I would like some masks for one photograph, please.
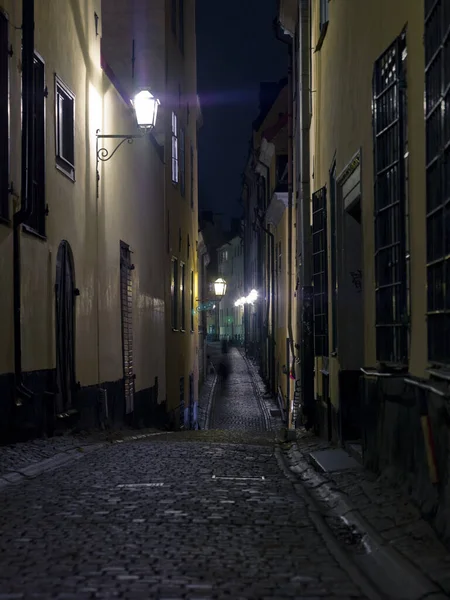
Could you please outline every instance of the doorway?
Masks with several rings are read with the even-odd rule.
[[[132,300],[133,300],[132,271],[134,267],[131,263],[131,254],[130,247],[122,241],[120,243],[120,283],[121,305],[122,343],[124,383],[125,409],[126,416],[130,414],[134,411],[134,401],[135,383],[133,351]]]
[[[72,252],[69,243],[63,239],[58,248],[56,263],[55,297],[56,319],[56,376],[57,380],[56,409],[57,416],[65,413],[72,408],[76,386],[75,379],[75,311],[74,304],[76,292],[75,288],[74,265]]]
[[[339,262],[337,266],[337,278],[339,282],[339,301],[337,305],[337,325],[338,353],[340,370],[339,377],[340,416],[339,421],[340,436],[342,441],[347,442],[359,440],[361,435],[361,416],[359,379],[364,357],[364,326],[363,283],[363,261],[362,220],[361,159],[359,151],[352,159],[337,179],[337,242],[339,250]],[[340,326],[345,335],[339,335]]]

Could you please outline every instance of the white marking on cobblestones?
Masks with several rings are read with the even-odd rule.
[[[163,487],[165,483],[137,483],[133,484],[120,484],[115,487],[121,488],[125,488],[129,489],[138,488],[159,487]]]
[[[224,477],[220,476],[212,475],[212,479],[223,480],[248,480],[257,481],[266,480],[264,476],[258,477]]]

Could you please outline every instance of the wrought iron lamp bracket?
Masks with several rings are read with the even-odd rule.
[[[99,134],[99,130],[97,130],[96,135],[97,142],[96,146],[96,150],[97,160],[100,161],[105,162],[110,160],[121,146],[126,142],[132,144],[135,139],[144,137],[143,134],[137,134],[115,135],[117,134],[109,135],[103,135]],[[111,153],[107,148],[103,147],[99,148],[99,139],[116,139],[120,140]]]
[[[100,130],[96,130],[96,168],[97,190],[97,199],[99,196],[99,182],[100,178],[99,167],[99,162],[106,162],[110,160],[121,146],[126,142],[130,144],[134,143],[134,139],[142,138],[146,134],[127,134],[123,135],[119,134],[109,134],[105,135],[99,134]],[[120,140],[111,152],[106,147],[99,147],[99,140],[103,140],[105,139],[111,139]]]

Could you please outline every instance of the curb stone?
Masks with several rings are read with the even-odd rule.
[[[288,466],[283,452],[278,443],[275,448],[275,455],[280,469],[284,474],[292,483],[295,491],[306,503],[308,515],[322,537],[328,549],[343,570],[345,570],[351,579],[370,600],[382,600],[383,597],[373,585],[365,573],[360,570],[341,546],[327,524],[322,513],[302,483],[299,483],[297,477],[292,474]]]
[[[359,567],[374,584],[378,589],[383,585],[388,585],[387,589],[380,590],[389,598],[404,598],[410,600],[419,600],[424,599],[443,600],[448,597],[437,584],[430,579],[397,550],[390,545],[363,516],[324,475],[316,471],[298,448],[297,442],[294,442],[288,451],[279,450],[289,472],[299,482],[293,487],[300,493],[306,493],[311,498],[319,512],[328,520],[334,519],[342,525],[348,528],[362,540],[363,545],[366,549],[366,553],[353,558]],[[391,585],[387,583],[388,579],[399,582],[397,593],[393,592]]]

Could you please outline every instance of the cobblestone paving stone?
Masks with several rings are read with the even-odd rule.
[[[17,471],[30,465],[35,464],[53,457],[58,454],[70,451],[91,444],[119,440],[132,435],[157,432],[157,430],[153,428],[138,430],[125,430],[112,432],[102,431],[65,435],[48,438],[42,438],[4,446],[0,446],[0,477],[5,474]]]
[[[228,357],[231,373],[228,379],[223,383],[218,381],[213,399],[210,429],[239,429],[247,431],[266,431],[267,426],[258,396],[255,392],[255,385],[254,380],[239,350],[233,346],[229,348]],[[221,356],[216,352],[212,352],[212,359],[217,364]]]
[[[450,551],[439,539],[429,523],[423,519],[417,507],[408,499],[403,490],[395,486],[392,481],[385,476],[378,477],[364,468],[333,473],[317,473],[315,469],[305,464],[309,453],[330,448],[330,444],[319,439],[310,433],[298,431],[296,445],[286,444],[285,450],[289,460],[306,487],[314,488],[324,480],[330,485],[331,489],[342,494],[349,505],[355,508],[372,527],[389,545],[398,551],[428,577],[436,583],[450,596]],[[298,460],[293,450],[299,450],[302,460]],[[324,509],[330,499],[325,495],[323,499]]]
[[[360,598],[364,597],[329,553],[322,539],[309,518],[307,509],[279,468],[273,450],[273,432],[253,433],[250,438],[258,443],[239,443],[235,432],[198,431],[177,433],[128,443],[109,445],[71,465],[0,492],[0,599],[57,598],[61,600],[92,598],[202,599]]]

